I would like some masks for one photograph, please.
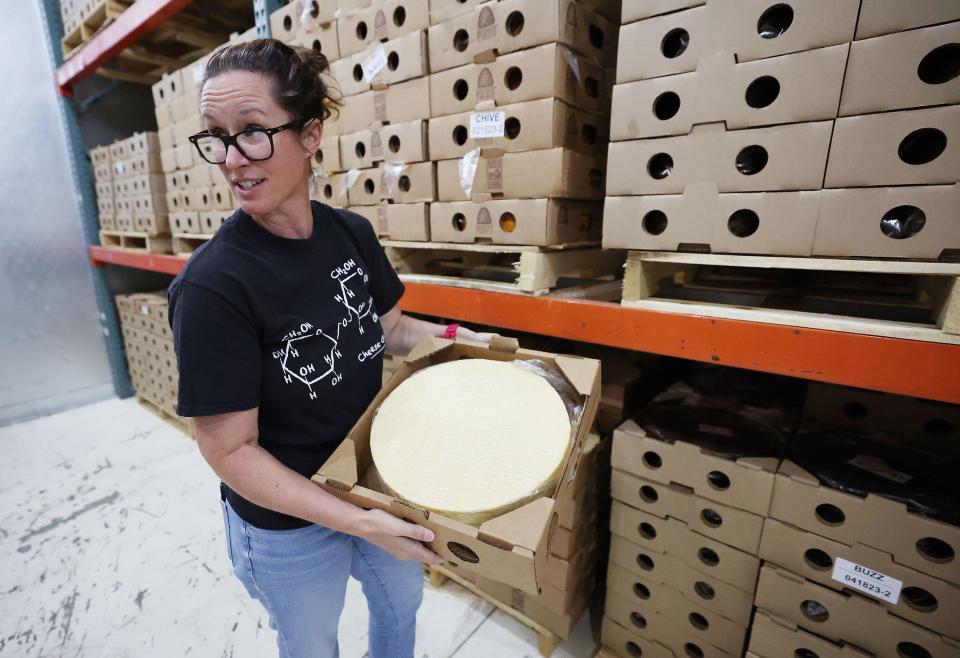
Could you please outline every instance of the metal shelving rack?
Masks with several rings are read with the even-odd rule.
[[[401,305],[404,310],[423,314],[676,357],[960,404],[960,345],[891,338],[755,322],[703,317],[694,313],[669,313],[627,308],[611,303],[524,296],[428,284],[409,283]],[[84,47],[83,59],[61,66],[56,77],[62,93],[68,93],[72,83],[95,70],[115,54],[186,5],[189,0],[139,0],[121,18]],[[91,246],[90,255],[94,266],[111,264],[171,274],[179,273],[187,260],[182,257],[141,253]],[[265,14],[264,0],[255,0],[259,18]]]

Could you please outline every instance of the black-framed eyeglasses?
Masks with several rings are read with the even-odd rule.
[[[233,146],[249,161],[262,161],[271,158],[274,153],[273,135],[292,128],[300,128],[310,121],[310,118],[301,118],[273,128],[249,128],[233,135],[219,135],[205,131],[193,135],[188,138],[195,146],[203,159],[210,164],[222,164],[226,162],[228,147]]]

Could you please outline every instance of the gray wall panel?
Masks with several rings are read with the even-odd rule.
[[[0,68],[0,127],[0,279],[0,424],[113,395],[113,388],[82,229],[80,205],[71,170],[68,142],[59,108],[40,3],[3,1],[5,21],[0,22],[0,59],[8,64]]]

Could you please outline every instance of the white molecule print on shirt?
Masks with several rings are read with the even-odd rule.
[[[337,283],[340,292],[334,294],[334,300],[344,307],[345,315],[336,322],[334,334],[307,322],[288,332],[282,340],[283,348],[275,351],[272,356],[280,362],[284,382],[288,384],[299,382],[307,387],[309,399],[317,399],[315,388],[325,381],[331,386],[337,386],[345,377],[337,365],[343,358],[341,337],[343,332],[355,324],[360,335],[364,335],[379,323],[379,316],[373,309],[373,300],[366,287],[370,277],[353,259],[349,259],[340,266],[333,269],[330,275]],[[381,337],[375,345],[362,348],[355,357],[359,361],[366,361],[380,353],[385,348],[385,339]]]

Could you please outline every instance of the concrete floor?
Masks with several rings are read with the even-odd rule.
[[[0,656],[125,658],[194,656],[242,658],[276,656],[275,636],[260,605],[250,599],[231,573],[225,549],[216,478],[197,452],[195,443],[130,400],[115,399],[0,429],[0,515]],[[416,657],[421,658],[538,657],[536,636],[531,630],[451,582],[436,590],[427,585],[419,618]],[[358,583],[351,581],[340,627],[341,657],[352,658],[367,656],[367,609]],[[593,654],[594,645],[585,616],[570,639],[553,654],[557,658],[584,658]]]

